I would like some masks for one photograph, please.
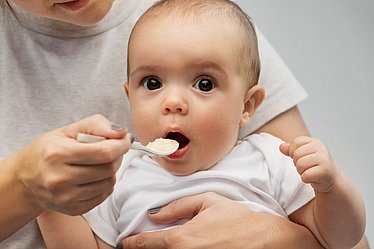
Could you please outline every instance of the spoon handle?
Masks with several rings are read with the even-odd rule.
[[[76,139],[79,142],[87,143],[91,143],[105,140],[107,138],[100,136],[94,135],[82,133],[78,133]]]
[[[146,150],[148,149],[139,142],[136,142],[134,141],[131,146],[131,149],[142,150]]]
[[[90,143],[102,141],[106,139],[105,137],[94,135],[82,133],[78,133],[77,136],[76,140],[79,142],[88,143]],[[145,146],[138,142],[134,141],[129,148],[141,151],[151,156],[161,156],[156,153],[152,151]]]

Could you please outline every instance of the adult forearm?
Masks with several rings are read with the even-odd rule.
[[[70,216],[60,213],[52,211],[46,211],[37,217],[38,224],[46,246],[49,249],[64,249],[68,248],[81,249],[97,249],[98,247],[96,240],[92,231],[90,227],[86,221],[80,216]]]
[[[285,219],[281,218],[277,219],[274,217],[268,220],[272,223],[272,232],[266,231],[271,238],[271,244],[264,248],[284,249],[282,248],[293,248],[314,249],[323,248],[318,241],[314,236],[311,231],[309,231],[306,227],[297,224]]]
[[[43,211],[37,204],[29,191],[18,178],[15,172],[16,163],[15,156],[9,158],[0,162],[0,167],[1,171],[0,176],[0,194],[1,198],[0,213],[0,241],[4,240],[17,231],[33,219]]]
[[[255,131],[255,133],[259,133],[264,132],[271,134],[278,137],[287,142],[292,141],[295,137],[303,135],[309,136],[309,132],[297,107],[296,106],[292,108],[274,118]]]

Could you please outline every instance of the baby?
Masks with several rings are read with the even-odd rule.
[[[166,228],[167,226],[153,223],[147,218],[148,210],[162,206],[180,197],[210,191],[216,192],[242,204],[253,210],[282,216],[308,228],[325,248],[351,248],[363,237],[365,226],[365,213],[363,201],[351,182],[336,165],[324,144],[315,138],[299,137],[289,144],[283,142],[269,134],[255,134],[238,141],[239,128],[250,122],[251,117],[264,99],[264,89],[257,84],[260,71],[260,67],[255,30],[249,18],[236,4],[228,0],[162,0],[153,5],[137,22],[130,37],[128,49],[128,81],[125,85],[125,91],[130,101],[132,122],[139,141],[144,144],[159,138],[173,139],[179,142],[179,150],[166,157],[152,157],[130,150],[124,157],[122,166],[117,175],[117,182],[114,192],[107,200],[84,216],[86,221],[76,216],[70,224],[66,222],[58,225],[72,228],[70,234],[81,233],[77,240],[67,234],[48,233],[50,238],[44,237],[49,249],[64,243],[75,249],[92,242],[92,248],[111,248],[127,236],[141,232]],[[185,220],[172,225],[182,224]]]

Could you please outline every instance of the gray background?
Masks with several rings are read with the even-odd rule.
[[[344,0],[316,1],[268,0],[235,0],[251,17],[269,40],[288,65],[309,94],[309,98],[300,105],[306,123],[313,136],[319,137],[328,145],[333,156],[344,171],[349,175],[363,195],[366,204],[367,214],[367,226],[366,235],[370,244],[374,247],[374,196],[373,192],[374,182],[373,176],[374,168],[373,158],[374,154],[374,84],[372,75],[374,71],[374,0],[360,0],[352,1]]]

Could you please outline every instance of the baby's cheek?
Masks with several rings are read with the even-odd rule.
[[[197,119],[195,119],[194,124],[194,132],[196,132],[203,137],[207,139],[213,139],[217,137],[217,133],[223,132],[222,131],[222,119],[216,116],[217,115],[208,114],[206,115],[202,115]]]
[[[232,147],[236,141],[238,130],[238,125],[234,126],[231,121],[220,118],[215,117],[211,117],[209,121],[206,120],[210,117],[201,118],[196,125],[196,130],[202,146],[207,153],[211,152],[215,154],[226,154]]]
[[[136,135],[140,142],[141,141],[149,141],[153,138],[152,134],[154,134],[154,130],[158,127],[158,119],[155,119],[153,114],[152,113],[144,112],[140,112],[135,115],[132,115],[132,117],[131,121],[135,131]]]

